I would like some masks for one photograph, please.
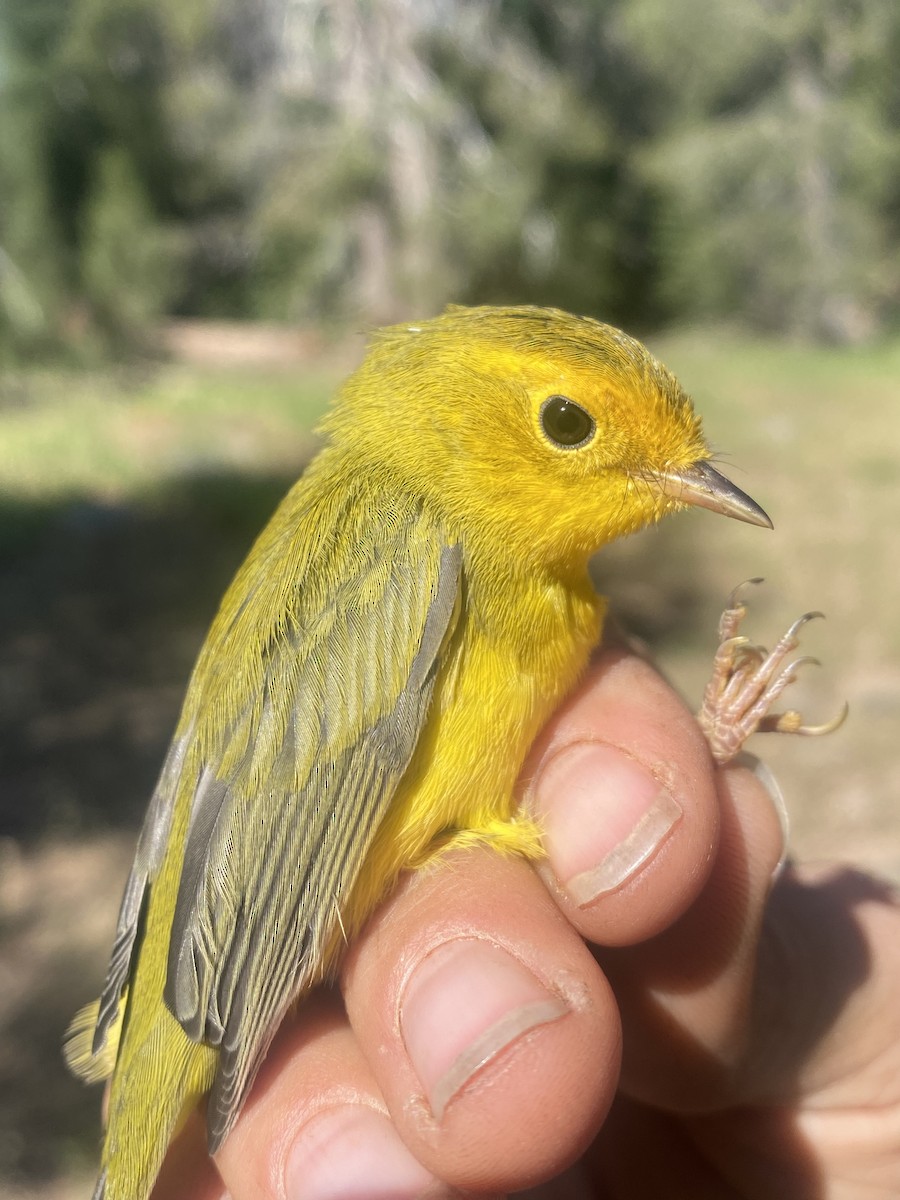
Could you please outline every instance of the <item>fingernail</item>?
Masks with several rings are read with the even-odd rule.
[[[403,1039],[434,1116],[439,1120],[448,1104],[482,1068],[528,1031],[561,1018],[568,1010],[563,1000],[544,986],[521,962],[493,942],[463,937],[443,945],[418,964],[405,989],[400,1005],[400,1025]]]
[[[285,1193],[288,1200],[407,1200],[453,1194],[442,1189],[435,1178],[409,1151],[386,1116],[364,1105],[348,1104],[320,1112],[303,1127],[288,1156],[285,1173]]]
[[[781,875],[788,859],[790,831],[790,817],[784,795],[778,780],[768,765],[754,755],[744,751],[733,760],[735,765],[744,767],[753,773],[770,797],[779,822],[782,838],[782,847],[779,859],[772,873],[773,883]]]
[[[560,751],[545,764],[532,788],[532,802],[542,820],[548,857],[554,872],[574,903],[582,907],[620,887],[651,859],[679,821],[683,811],[671,793],[638,762],[618,748],[602,743],[581,741]]]

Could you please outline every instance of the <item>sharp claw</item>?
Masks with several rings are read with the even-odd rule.
[[[790,664],[789,670],[793,672],[806,665],[810,665],[821,666],[821,662],[816,658],[812,656],[801,656]]]
[[[811,656],[802,656],[782,667],[766,687],[765,694],[771,697],[770,703],[778,697],[787,686],[795,680],[797,670],[806,665],[813,665],[820,666],[819,661]],[[799,721],[799,714],[794,714]]]
[[[768,656],[768,651],[765,646],[758,644],[749,644],[743,648],[744,653],[757,659],[762,663]]]
[[[783,641],[793,640],[801,628],[810,621],[816,619],[825,619],[824,613],[817,611],[812,611],[804,614],[794,621],[784,635]]]
[[[842,726],[849,713],[849,704],[845,701],[840,711],[835,718],[830,721],[823,724],[813,726],[807,725],[800,726],[795,732],[807,736],[818,736],[828,734],[835,731]]]
[[[732,676],[743,681],[749,676],[755,676],[765,661],[766,654],[764,649],[754,646],[740,647],[732,657]]]
[[[733,609],[738,607],[741,603],[740,597],[743,591],[752,585],[761,585],[765,580],[761,577],[755,577],[738,584],[730,594],[727,604],[727,609]]]

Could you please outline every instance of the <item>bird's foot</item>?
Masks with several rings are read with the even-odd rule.
[[[771,707],[795,678],[800,666],[818,662],[810,656],[789,659],[799,645],[799,632],[808,621],[823,615],[817,612],[805,613],[789,627],[770,652],[738,633],[747,611],[740,594],[748,584],[742,584],[732,592],[719,623],[719,645],[715,656],[712,675],[706,688],[698,719],[708,741],[714,759],[719,763],[727,763],[738,754],[751,734],[758,731],[791,733],[811,736],[832,732],[842,724],[849,710],[846,704],[834,719],[823,725],[807,725],[797,710],[771,714]],[[755,578],[747,582],[754,584],[763,582]]]

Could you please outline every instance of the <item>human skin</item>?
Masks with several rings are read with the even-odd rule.
[[[407,878],[373,917],[346,957],[337,988],[314,997],[282,1026],[241,1118],[212,1164],[205,1156],[202,1120],[192,1120],[172,1148],[153,1200],[252,1200],[402,1200],[406,1197],[494,1196],[546,1184],[533,1195],[612,1200],[850,1200],[900,1195],[900,903],[889,885],[848,867],[782,868],[783,826],[768,791],[746,767],[714,768],[703,735],[681,700],[644,660],[615,648],[598,656],[582,686],[546,726],[522,772],[522,803],[542,815],[548,858],[540,870],[485,849],[454,854]]]

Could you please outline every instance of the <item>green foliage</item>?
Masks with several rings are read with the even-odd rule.
[[[99,156],[84,214],[84,228],[80,241],[80,274],[86,296],[100,328],[116,341],[137,343],[165,311],[171,293],[176,249],[174,241],[155,219],[140,181],[124,151],[115,147]]]
[[[14,135],[8,125],[0,121],[0,161],[6,166],[0,175],[0,251],[0,353],[10,356],[20,349],[40,350],[50,333],[53,316],[53,305],[59,289],[59,248],[54,239],[47,195],[35,151],[37,140],[26,135],[32,131],[23,121]],[[18,195],[29,196],[29,204],[17,203]]]
[[[52,340],[71,341],[86,327],[121,345],[147,345],[160,315],[232,316],[287,321],[330,319],[374,322],[433,312],[448,300],[531,300],[590,311],[636,327],[714,317],[811,339],[853,342],[896,320],[900,300],[897,237],[900,220],[900,10],[880,0],[811,0],[801,5],[748,0],[422,0],[265,0],[251,7],[240,0],[29,0],[0,10],[0,349],[42,349]]]
[[[635,54],[643,55],[669,104],[668,114],[642,151],[640,160],[648,180],[666,197],[659,229],[662,287],[674,316],[703,318],[732,313],[759,328],[821,340],[854,341],[872,335],[887,304],[896,303],[896,256],[889,249],[897,231],[889,200],[900,163],[900,143],[891,114],[891,87],[885,74],[889,47],[900,33],[897,10],[876,0],[810,0],[806,4],[778,6],[740,0],[694,0],[677,8],[654,0],[633,0],[623,11],[623,30]]]

